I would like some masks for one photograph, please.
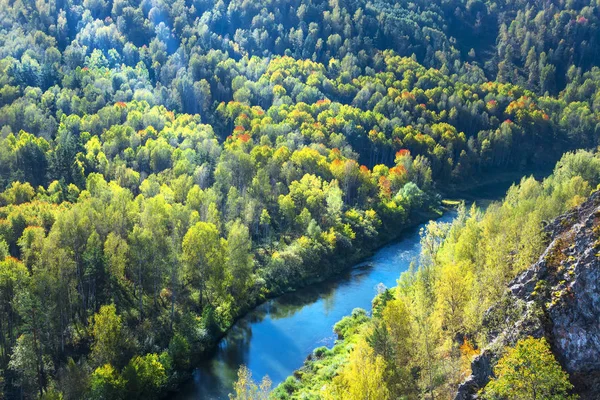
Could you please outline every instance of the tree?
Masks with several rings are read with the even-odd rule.
[[[49,370],[51,365],[49,360],[45,356],[42,362],[44,365],[40,365],[40,355],[37,341],[33,335],[27,334],[23,334],[17,340],[16,346],[14,347],[9,366],[18,376],[18,382],[25,396],[30,397],[34,397],[37,390],[40,396],[43,394],[45,386],[45,370]]]
[[[4,242],[0,240],[0,256],[4,256],[0,262],[0,353],[5,361],[8,354],[10,354],[10,348],[14,346],[15,335],[18,335],[18,308],[19,304],[15,301],[28,290],[28,284],[30,280],[28,271],[24,264],[11,257],[6,257],[8,254],[8,248]]]
[[[88,293],[88,307],[97,309],[103,298],[104,287],[106,283],[105,264],[102,242],[97,232],[93,231],[89,237],[83,255],[83,263],[84,267],[83,272],[84,278],[85,292]]]
[[[69,358],[66,365],[60,370],[59,376],[61,389],[64,395],[65,400],[77,400],[85,397],[90,388],[90,373],[85,362],[76,363],[72,358]]]
[[[462,265],[454,263],[445,263],[440,269],[438,278],[435,285],[435,291],[437,296],[436,311],[438,312],[443,328],[449,331],[451,335],[460,331],[463,327],[464,309],[469,299],[473,278],[470,271]]]
[[[268,209],[263,209],[260,216],[259,220],[259,224],[263,227],[263,238],[267,240],[269,233],[269,228],[271,224],[271,219],[270,215],[267,210]]]
[[[126,381],[126,387],[129,398],[148,399],[155,399],[160,397],[160,393],[167,381],[167,378],[164,366],[159,361],[158,355],[154,354],[148,354],[144,356],[134,356],[123,370],[123,377]]]
[[[148,274],[147,272],[153,264],[157,264],[157,260],[153,260],[153,253],[156,246],[153,246],[152,233],[151,229],[146,229],[136,225],[129,236],[130,246],[131,265],[134,271],[135,288],[136,288],[135,294],[137,295],[138,299],[140,319],[143,318],[144,285]]]
[[[328,188],[326,196],[327,210],[327,217],[333,226],[337,225],[340,221],[340,219],[344,204],[342,196],[342,191],[339,187],[337,180],[333,180],[330,184]]]
[[[171,167],[171,159],[173,148],[164,140],[158,140],[155,144],[151,151],[150,156],[150,166],[154,172],[159,172]]]
[[[414,182],[409,182],[404,185],[396,195],[396,199],[403,204],[407,208],[414,210],[418,210],[422,208],[426,203],[426,195]]]
[[[90,10],[91,11],[93,16],[97,18],[102,18],[108,7],[108,2],[104,0],[84,0],[83,4],[85,8]]]
[[[81,175],[81,169],[78,162],[76,160],[76,155],[80,150],[81,146],[75,134],[65,130],[65,131],[60,134],[56,140],[57,145],[53,152],[50,155],[50,170],[52,178],[58,180],[64,179],[67,184],[72,183],[82,188],[84,182]]]
[[[246,297],[246,293],[251,282],[252,267],[253,261],[251,253],[252,244],[248,228],[238,220],[234,222],[230,228],[227,238],[227,263],[232,279],[231,291],[235,298],[240,301],[244,301]]]
[[[125,274],[126,267],[128,263],[128,259],[129,247],[126,241],[118,235],[111,232],[107,237],[104,246],[104,253],[106,257],[107,268],[109,276],[109,282],[110,294],[115,302],[119,300],[119,294],[118,290],[120,285],[124,285],[126,281]]]
[[[199,222],[190,228],[184,237],[182,245],[183,260],[184,266],[184,275],[188,281],[187,283],[200,290],[200,302],[202,306],[204,302],[204,296],[208,296],[210,301],[211,292],[222,296],[222,291],[227,283],[226,281],[224,265],[224,256],[226,253],[224,247],[224,241],[220,237],[217,228],[214,224],[205,222]]]
[[[44,353],[44,345],[43,340],[46,339],[41,332],[44,316],[39,310],[43,310],[40,297],[35,292],[37,281],[32,279],[29,286],[29,290],[20,290],[16,294],[14,303],[23,321],[22,327],[26,333],[21,335],[17,341],[10,359],[9,368],[15,371],[21,379],[20,384],[22,389],[31,389],[36,386],[41,397],[48,386],[48,372],[53,369],[52,363],[50,357]],[[13,261],[14,264],[22,264],[15,260],[7,257],[6,261]]]
[[[188,369],[190,365],[190,346],[186,338],[180,334],[176,333],[171,339],[168,349],[168,353],[172,360],[175,368],[177,370],[183,371]]]
[[[421,369],[419,384],[420,388],[423,393],[427,392],[428,396],[423,395],[424,398],[428,398],[434,400],[434,392],[436,384],[436,376],[440,367],[439,360],[436,356],[436,347],[439,337],[439,333],[436,325],[432,318],[433,300],[431,284],[431,268],[425,268],[421,267],[416,273],[415,279],[411,289],[413,292],[410,306],[410,310],[414,326],[413,333],[414,352],[413,360],[417,366]]]
[[[16,181],[12,183],[11,187],[4,192],[2,196],[7,203],[16,205],[28,202],[34,197],[35,193],[34,188],[27,182],[23,183]]]
[[[0,399],[3,400],[5,399],[5,395],[4,388],[5,387],[4,374],[2,370],[0,370]]]
[[[22,260],[29,270],[41,260],[45,234],[44,229],[40,227],[27,227],[23,232],[22,236],[19,238],[18,243]],[[2,252],[0,249],[0,259],[5,259],[2,256]]]
[[[386,359],[387,364],[390,372],[388,379],[388,386],[392,395],[396,395],[396,397],[406,396],[410,394],[414,391],[415,385],[411,372],[413,350],[411,322],[409,312],[403,300],[399,299],[393,299],[387,303],[382,313],[381,317],[383,324],[387,331],[389,339],[393,346],[393,350],[390,359]]]
[[[573,387],[569,380],[569,376],[555,359],[545,338],[537,339],[530,337],[518,341],[515,347],[509,348],[494,368],[495,376],[483,390],[482,398],[492,400],[498,399],[517,400],[559,400],[574,399],[578,397],[568,394]]]
[[[238,371],[238,378],[234,385],[234,394],[229,394],[229,400],[268,400],[271,383],[270,379],[266,376],[263,379],[259,385],[253,381],[251,372],[245,365],[241,365]]]
[[[93,322],[92,331],[92,336],[94,341],[91,348],[91,355],[96,365],[112,364],[116,366],[121,358],[122,360],[122,354],[124,335],[122,329],[122,318],[117,314],[115,305],[111,304],[102,306],[97,314],[92,317]]]
[[[326,398],[350,400],[386,400],[390,398],[389,392],[385,383],[385,362],[382,356],[374,354],[374,351],[364,339],[360,339],[352,351],[346,364],[338,376],[334,378],[330,386],[326,391]]]
[[[92,373],[91,380],[91,385],[90,396],[92,400],[120,400],[125,398],[125,381],[116,369],[111,364],[106,364],[100,367],[99,367]]]

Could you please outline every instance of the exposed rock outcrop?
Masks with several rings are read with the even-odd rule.
[[[485,313],[484,324],[490,343],[472,363],[472,375],[459,387],[455,400],[477,399],[477,391],[487,384],[503,347],[514,345],[519,339],[529,336],[547,338],[559,362],[569,372],[573,383],[583,399],[596,399],[600,397],[600,339],[600,192],[596,192],[579,207],[557,218],[545,228],[551,243],[537,262],[512,281],[502,300]]]

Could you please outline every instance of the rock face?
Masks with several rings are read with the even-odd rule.
[[[485,313],[484,324],[490,345],[472,362],[472,375],[459,386],[455,400],[477,399],[477,391],[486,385],[492,374],[493,367],[498,360],[500,351],[505,346],[513,346],[519,339],[529,336],[547,338],[557,359],[569,374],[582,399],[600,399],[600,192],[595,192],[589,199],[576,209],[557,218],[545,228],[550,242],[540,259],[512,282],[502,300]]]

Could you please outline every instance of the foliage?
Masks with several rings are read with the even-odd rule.
[[[129,398],[150,399],[155,399],[160,397],[163,388],[167,381],[167,376],[164,367],[159,360],[159,357],[155,354],[147,354],[145,357],[137,356],[131,359],[127,366],[123,369],[123,377],[126,381],[126,388]]]
[[[493,369],[496,377],[486,385],[483,395],[484,399],[521,399],[525,400],[542,399],[567,399],[576,398],[576,396],[570,396],[569,393],[573,386],[569,381],[568,374],[563,370],[554,357],[545,338],[537,339],[530,337],[517,342],[514,348],[509,348]]]
[[[255,383],[252,379],[252,375],[246,366],[242,365],[238,371],[238,378],[233,387],[234,394],[229,395],[229,400],[267,400],[269,397],[269,393],[271,386],[271,382],[268,377],[264,377],[260,384]]]
[[[351,353],[348,360],[348,364],[333,380],[330,388],[325,389],[327,393],[326,398],[358,400],[367,398],[377,400],[385,400],[390,398],[386,385],[381,385],[385,371],[385,362],[382,356],[374,354],[373,349],[364,341],[359,341]]]
[[[488,343],[483,318],[490,306],[499,303],[504,288],[515,276],[540,257],[546,242],[542,229],[543,223],[561,214],[585,199],[600,182],[600,170],[597,165],[598,154],[581,151],[565,154],[551,175],[541,182],[524,177],[519,184],[511,186],[502,202],[490,204],[485,210],[460,205],[455,221],[444,224],[430,222],[422,234],[420,260],[401,276],[396,288],[378,295],[373,302],[373,317],[369,318],[364,311],[355,311],[334,326],[339,340],[331,350],[319,348],[294,377],[290,377],[274,391],[274,398],[353,398],[358,393],[371,393],[372,398],[452,398],[458,384],[471,374],[471,361]],[[570,383],[544,340],[528,339],[519,343],[515,349],[507,349],[507,354],[496,368],[497,379],[484,390],[486,398],[569,398]],[[519,310],[501,310],[497,317],[501,323]]]
[[[94,371],[91,378],[91,398],[97,400],[120,399],[125,398],[125,382],[118,372],[109,364],[105,364]]]
[[[2,2],[0,40],[0,322],[0,350],[0,366],[5,397],[86,397],[81,391],[118,399],[129,383],[122,368],[158,353],[170,386],[180,381],[237,317],[266,298],[326,278],[397,235],[401,230],[439,208],[438,192],[484,174],[550,167],[566,150],[599,146],[600,92],[598,61],[598,6],[584,2],[492,2],[447,0],[442,4],[417,0],[399,3],[382,0],[147,1],[63,0],[56,2]],[[416,375],[420,390],[432,390],[453,366],[431,360],[460,353],[450,335],[477,331],[482,310],[497,298],[499,285],[524,267],[540,249],[539,224],[563,209],[579,203],[596,185],[598,159],[582,152],[562,160],[551,184],[526,180],[509,194],[508,206],[494,206],[487,215],[465,213],[451,231],[430,229],[430,251],[400,294],[418,341]],[[408,387],[407,370],[395,370],[388,361],[384,370],[391,397]],[[360,314],[338,327],[343,337],[352,336],[368,317]],[[377,343],[386,343],[385,336],[404,335],[389,321],[376,326]],[[380,315],[406,315],[400,308]],[[394,357],[403,357],[404,349],[394,349]],[[434,296],[439,289],[449,300]]]
[[[116,307],[113,305],[102,306],[100,310],[93,318],[93,333],[94,343],[91,349],[91,358],[99,365],[112,364],[116,364],[120,356],[124,338],[122,332],[121,318],[116,313]]]

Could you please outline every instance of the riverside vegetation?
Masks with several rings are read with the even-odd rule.
[[[598,154],[581,151],[564,155],[556,166],[552,175],[540,182],[530,177],[511,187],[502,202],[492,204],[483,213],[474,205],[469,209],[461,205],[458,217],[451,223],[430,222],[422,235],[422,252],[411,270],[400,276],[397,287],[383,291],[374,299],[371,318],[363,309],[357,309],[334,326],[339,339],[332,349],[323,347],[315,349],[302,368],[275,389],[272,397],[280,399],[332,398],[355,399],[369,399],[414,398],[454,398],[458,385],[471,374],[471,361],[498,333],[499,327],[508,327],[513,314],[520,315],[524,310],[492,307],[500,302],[509,282],[536,261],[546,247],[548,240],[542,228],[545,223],[583,202],[600,185],[600,158]],[[495,367],[496,379],[486,386],[482,394],[483,399],[570,399],[573,386],[543,339],[528,338],[518,342],[515,348],[506,347],[504,356]]]
[[[439,210],[440,192],[482,176],[549,167],[566,151],[599,145],[600,90],[598,5],[594,1],[542,2],[423,1],[297,0],[242,1],[168,0],[0,0],[0,398],[91,399],[158,398],[173,390],[240,315],[266,298],[328,277],[397,235],[405,227]],[[440,300],[455,287],[426,286],[428,295],[406,293],[438,310],[420,321],[436,320],[420,344],[455,354],[455,334],[477,331],[481,313],[497,296],[503,282],[526,266],[539,249],[539,220],[507,220],[487,228],[494,232],[508,231],[485,244],[497,260],[465,247],[471,258],[439,268],[437,248],[449,232],[432,233],[420,268],[404,278],[418,281],[425,270],[446,275],[480,294]],[[575,174],[572,181],[555,174],[556,184],[523,182],[522,193],[567,193],[561,201],[547,194],[547,208],[531,209],[527,218],[545,219],[580,201],[595,187],[595,156],[580,152],[562,160],[588,160],[590,168],[560,167]],[[456,378],[441,380],[438,354],[412,389],[449,393]],[[395,394],[416,375],[399,369],[387,389]],[[375,361],[373,378],[390,375],[383,361]],[[475,211],[460,218],[469,226],[483,224]],[[514,255],[506,247],[516,239],[529,237]],[[361,354],[368,356],[374,347],[363,342]]]

